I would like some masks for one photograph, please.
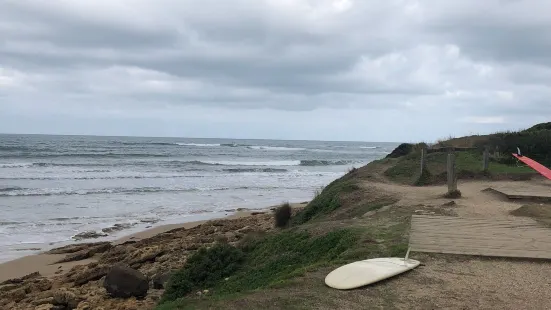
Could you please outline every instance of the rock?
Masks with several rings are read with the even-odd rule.
[[[164,289],[166,284],[170,278],[172,276],[173,272],[162,272],[164,273],[160,273],[152,277],[152,287],[155,289]]]
[[[41,292],[49,290],[52,288],[52,282],[45,278],[41,278],[43,279],[34,280],[34,282],[26,286],[27,293],[32,292]]]
[[[32,273],[20,278],[10,279],[0,283],[0,285],[9,284],[17,284],[22,283],[27,280],[35,278],[40,277],[40,273],[38,272],[34,272]]]
[[[83,302],[79,303],[76,309],[77,310],[90,310],[91,308],[90,304],[87,302]]]
[[[155,248],[151,248],[145,249],[136,253],[137,257],[136,258],[132,258],[128,263],[132,266],[138,266],[138,267],[142,264],[147,262],[151,262],[155,261],[156,258],[165,254],[165,250],[160,247],[153,247]]]
[[[33,309],[38,310],[51,310],[58,309],[57,307],[52,304],[42,304],[44,305],[40,305]]]
[[[115,224],[111,227],[106,228],[102,229],[102,232],[107,233],[107,234],[119,231],[130,228],[136,224],[126,223],[122,223],[124,224]]]
[[[85,284],[91,281],[95,281],[100,279],[107,274],[110,268],[106,265],[101,265],[92,268],[88,268],[83,271],[79,273],[73,274],[69,277],[71,281],[75,282],[75,285],[80,286]]]
[[[72,237],[73,239],[78,241],[86,239],[93,239],[108,236],[108,234],[95,232],[96,231],[87,231],[78,234]]]
[[[111,243],[109,242],[97,242],[93,243],[88,243],[74,244],[58,248],[53,249],[47,252],[49,254],[69,254],[78,252],[87,249],[95,247],[99,247],[107,245],[111,245]]]
[[[18,285],[14,284],[8,284],[0,286],[0,292],[5,292],[13,290],[19,287]]]
[[[48,304],[54,304],[55,302],[54,297],[47,297],[49,298],[40,299],[33,301],[32,304],[36,306]]]
[[[112,267],[107,274],[103,284],[109,295],[120,298],[138,297],[142,297],[146,296],[149,288],[148,280],[142,273],[136,270],[120,264],[117,264]]]
[[[212,226],[219,227],[225,226],[224,225],[224,224],[223,220],[214,220],[210,222]]]
[[[140,222],[145,223],[155,224],[156,223],[160,221],[160,219],[141,219]]]
[[[246,226],[236,231],[239,233],[246,234],[254,230],[248,226]]]
[[[13,290],[9,292],[8,291],[7,298],[16,302],[19,302],[25,298],[27,293],[26,292],[25,288],[18,288],[20,289]]]
[[[56,291],[55,291],[53,295],[54,305],[66,307],[64,308],[68,309],[76,309],[80,301],[74,293],[66,289],[60,289]]]
[[[66,256],[65,258],[56,262],[57,263],[61,263],[68,262],[77,261],[89,258],[99,253],[103,253],[107,251],[113,247],[110,243],[105,243],[86,249],[84,249]]]

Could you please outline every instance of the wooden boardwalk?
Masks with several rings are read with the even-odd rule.
[[[551,259],[551,228],[527,218],[509,219],[475,218],[469,218],[438,216],[413,215],[411,220],[410,241],[410,251],[472,255],[529,258],[540,258]]]
[[[487,189],[486,191],[494,192],[503,196],[509,199],[516,200],[528,200],[546,202],[551,202],[551,187],[545,188],[538,187],[526,189],[522,188],[502,187],[492,188]]]

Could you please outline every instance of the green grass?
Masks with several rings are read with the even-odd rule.
[[[409,226],[410,208],[393,207],[365,220],[347,220],[343,225],[342,220],[312,221],[307,224],[285,230],[262,234],[251,235],[241,241],[237,246],[246,255],[240,269],[228,276],[228,280],[222,279],[207,287],[198,287],[183,298],[158,305],[157,310],[192,309],[256,309],[265,302],[270,302],[266,309],[315,309],[316,305],[307,296],[323,296],[331,292],[323,283],[323,278],[304,276],[314,274],[321,268],[329,270],[353,261],[378,257],[401,257],[405,255],[408,246],[407,233]],[[364,210],[378,210],[392,202],[387,198],[361,206]],[[209,289],[208,295],[197,296],[194,292]],[[293,295],[298,288],[303,294]]]
[[[326,187],[302,210],[291,220],[291,224],[296,226],[297,225],[303,224],[313,219],[318,218],[322,215],[328,214],[341,207],[342,203],[340,197],[341,195],[359,190],[359,186],[355,184],[355,182],[346,176],[332,182]]]
[[[426,159],[427,175],[423,176],[419,179],[420,159],[420,152],[415,152],[400,158],[394,166],[385,171],[385,175],[395,182],[420,185],[432,184],[445,178],[447,163],[447,153],[432,153],[428,154]],[[456,160],[456,170],[459,177],[471,175],[483,175],[482,158],[482,154],[476,151],[455,152]],[[501,163],[491,161],[489,164],[489,174],[513,174],[532,173],[533,170],[525,166],[508,165]],[[423,182],[416,182],[421,178]]]
[[[215,300],[221,300],[238,297],[242,294],[256,290],[284,285],[288,281],[310,270],[339,261],[346,252],[357,247],[362,231],[357,229],[340,229],[315,237],[304,231],[285,231],[268,235],[263,238],[250,239],[243,247],[246,257],[243,267],[237,272],[230,276],[227,281],[223,279],[210,287],[202,287],[198,290],[210,289],[212,294],[208,299]],[[166,300],[156,309],[184,309],[205,301],[187,297],[173,301]],[[186,289],[186,294],[192,292]]]
[[[376,211],[386,206],[392,205],[397,202],[397,199],[391,198],[384,198],[374,202],[370,202],[362,203],[352,207],[347,208],[346,211],[339,214],[334,218],[339,219],[348,219],[361,217],[367,213],[372,211]]]

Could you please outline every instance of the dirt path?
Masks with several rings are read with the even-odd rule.
[[[551,300],[547,297],[551,276],[551,263],[547,260],[512,259],[453,255],[439,255],[420,253],[413,253],[412,257],[421,261],[423,265],[411,272],[375,287],[364,289],[368,291],[378,291],[382,294],[396,293],[388,308],[405,309],[551,309]],[[542,180],[520,182],[508,181],[460,181],[459,188],[462,193],[462,198],[453,200],[456,202],[454,209],[458,216],[467,217],[501,217],[508,218],[515,217],[508,213],[530,202],[514,201],[484,190],[490,188],[506,189],[522,192],[532,192],[547,193],[551,192],[551,182]],[[447,186],[414,187],[389,183],[365,182],[362,186],[374,188],[378,191],[391,193],[400,198],[398,205],[412,207],[423,205],[439,206],[451,201],[441,197],[447,190]],[[377,304],[384,303],[382,298],[370,299]],[[355,303],[351,308],[357,308]]]
[[[460,182],[458,188],[462,193],[462,197],[458,199],[453,199],[457,205],[456,211],[459,216],[502,217],[510,217],[509,212],[518,208],[527,202],[523,201],[511,201],[498,196],[492,193],[483,191],[488,188],[512,188],[524,192],[528,191],[533,192],[551,192],[551,182],[539,180],[518,182],[512,181],[472,181]],[[447,192],[447,186],[432,186],[418,187],[388,183],[370,182],[363,183],[363,186],[376,188],[380,191],[392,193],[400,198],[399,205],[412,206],[423,204],[437,206],[450,202],[451,199],[443,198],[442,195]]]

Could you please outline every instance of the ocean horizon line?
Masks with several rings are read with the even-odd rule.
[[[111,138],[141,138],[164,139],[191,139],[214,140],[238,140],[261,141],[281,141],[304,142],[339,142],[362,143],[378,143],[399,144],[404,142],[396,141],[375,141],[353,140],[327,140],[307,139],[303,139],[259,138],[240,138],[210,137],[197,137],[175,136],[151,136],[129,135],[112,135],[90,134],[63,134],[41,133],[18,133],[0,132],[0,136],[35,136],[58,137],[88,137]]]

